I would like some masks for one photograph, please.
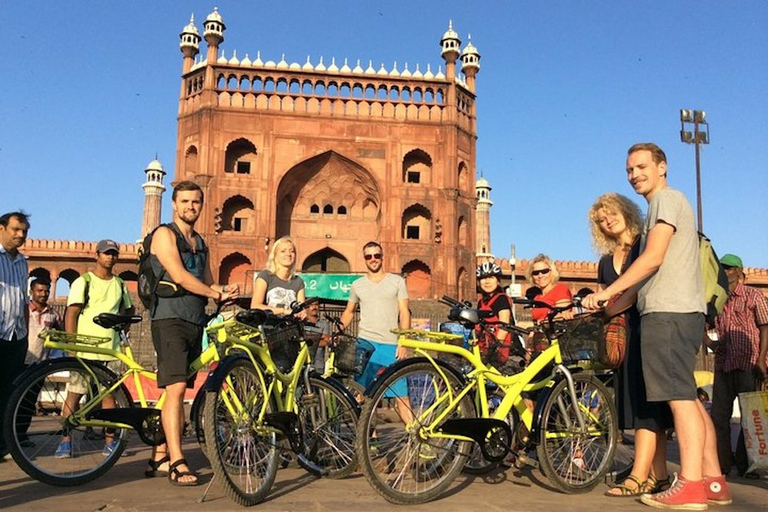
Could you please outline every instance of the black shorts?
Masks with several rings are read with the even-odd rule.
[[[202,341],[203,327],[180,319],[164,319],[151,321],[151,330],[154,347],[157,355],[157,386],[164,389],[167,385],[186,381],[188,389],[194,386],[195,376],[188,376],[188,365],[202,353]]]
[[[666,402],[674,400],[697,400],[697,388],[694,376],[697,354],[702,344],[705,331],[704,315],[700,313],[652,313],[641,316],[640,330],[642,366],[648,402]]]

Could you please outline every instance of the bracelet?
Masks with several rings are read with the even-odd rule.
[[[221,288],[221,293],[227,293],[227,285],[223,285]]]

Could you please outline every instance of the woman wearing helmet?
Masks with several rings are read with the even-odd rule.
[[[481,295],[477,308],[483,311],[493,311],[492,315],[485,320],[489,323],[500,322],[513,324],[509,297],[505,294],[500,285],[501,269],[495,262],[484,262],[476,268],[478,288]],[[486,331],[480,330],[480,326],[476,327],[483,361],[500,369],[509,361],[512,338],[511,333],[496,325],[489,325]]]

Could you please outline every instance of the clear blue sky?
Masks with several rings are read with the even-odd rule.
[[[704,229],[719,251],[740,254],[747,266],[768,267],[768,171],[765,156],[768,126],[768,2],[761,0],[726,2],[720,0],[580,1],[336,1],[264,2],[209,1],[51,2],[5,2],[0,37],[4,66],[0,83],[0,211],[22,208],[32,214],[32,238],[135,241],[139,235],[143,202],[143,170],[156,152],[170,175],[175,165],[176,118],[182,59],[178,36],[192,12],[202,33],[202,22],[217,4],[227,26],[223,48],[228,56],[261,53],[263,59],[305,62],[306,58],[367,63],[415,67],[441,64],[439,41],[451,18],[464,43],[469,32],[482,57],[477,83],[478,132],[477,167],[492,184],[492,250],[499,257],[509,257],[510,245],[515,243],[519,260],[543,252],[562,260],[594,260],[586,219],[587,209],[599,194],[615,190],[637,199],[625,179],[625,149],[635,141],[656,141],[668,152],[670,185],[680,189],[695,203],[694,148],[679,142],[679,108],[705,109],[711,125],[711,144],[702,148]]]

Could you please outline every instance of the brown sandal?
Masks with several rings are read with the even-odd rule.
[[[617,498],[626,497],[636,497],[648,493],[648,482],[642,482],[633,475],[629,474],[622,483],[614,485],[610,490],[604,493],[605,496]],[[628,480],[634,482],[637,487],[631,487],[625,484]],[[610,492],[616,488],[620,491],[618,494]]]
[[[653,475],[649,475],[646,485],[648,490],[648,494],[654,494],[662,492],[670,488],[671,486],[671,481],[669,477],[661,480],[657,480]]]

